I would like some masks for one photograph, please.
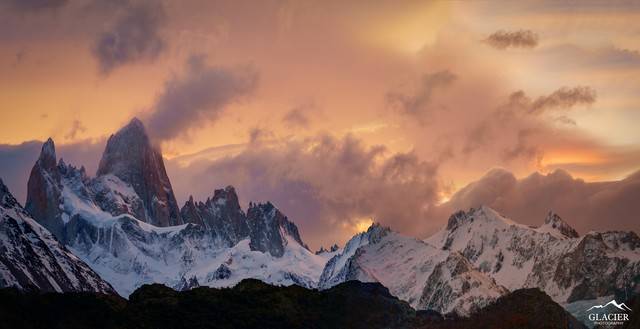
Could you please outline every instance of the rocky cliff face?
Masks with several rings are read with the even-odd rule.
[[[249,228],[246,217],[239,204],[238,197],[235,190],[231,185],[225,188],[215,190],[212,198],[207,198],[206,202],[194,202],[192,197],[187,201],[180,211],[185,222],[202,225],[216,234],[221,240],[226,241],[229,246],[233,246],[243,239],[249,237]]]
[[[232,246],[245,239],[249,239],[249,245],[252,250],[263,252],[267,252],[273,256],[280,257],[284,254],[289,239],[306,248],[295,225],[271,203],[257,204],[251,203],[246,214],[241,209],[235,189],[231,185],[226,188],[215,190],[213,197],[208,199],[204,202],[194,202],[192,196],[181,209],[182,218],[187,222],[202,225],[213,233],[221,240]]]
[[[269,202],[263,204],[251,204],[247,213],[247,218],[250,231],[250,246],[252,250],[267,252],[274,256],[279,257],[283,255],[290,238],[295,242],[308,249],[301,239],[297,227],[291,222],[271,203]]]
[[[134,118],[129,124],[110,137],[101,161],[96,178],[88,178],[83,168],[78,169],[61,161],[57,164],[54,142],[50,139],[43,145],[41,153],[32,169],[28,184],[28,190],[26,208],[36,220],[62,241],[68,239],[63,235],[64,227],[70,218],[70,209],[75,205],[63,203],[72,195],[90,200],[94,205],[114,216],[129,214],[139,220],[159,227],[182,224],[182,220],[173,191],[165,170],[161,154],[152,146],[141,122]]]
[[[171,185],[165,169],[161,153],[153,147],[142,123],[135,117],[131,122],[109,138],[96,175],[101,176],[110,174],[115,176],[132,187],[144,205],[144,212],[140,209],[133,209],[133,215],[140,220],[159,227],[178,225],[183,223]]]
[[[50,137],[42,146],[41,154],[32,169],[30,175],[28,182],[28,193],[25,208],[31,214],[38,220],[40,224],[46,228],[58,237],[61,237],[62,228],[64,224],[60,207],[62,192],[61,178],[58,169],[54,142]]]
[[[0,287],[15,287],[27,290],[52,291],[58,292],[81,291],[89,291],[109,293],[115,293],[110,285],[99,277],[96,273],[59,243],[53,235],[29,216],[28,212],[23,209],[0,180]],[[44,160],[41,165],[48,165]]]

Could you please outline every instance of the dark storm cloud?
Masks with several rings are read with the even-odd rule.
[[[420,224],[419,218],[429,204],[433,204],[437,196],[436,165],[421,160],[413,153],[386,154],[385,148],[380,146],[368,147],[354,137],[337,138],[322,135],[303,141],[284,141],[278,144],[250,144],[243,153],[210,162],[203,162],[181,169],[170,163],[167,169],[172,173],[186,176],[173,180],[177,193],[194,193],[197,199],[204,199],[211,194],[214,188],[231,184],[236,187],[244,201],[271,200],[300,226],[307,240],[314,246],[329,241],[343,241],[351,236],[354,223],[359,220],[372,218],[409,234],[415,234]]]
[[[155,60],[166,47],[166,43],[161,35],[160,30],[166,21],[166,16],[161,2],[151,1],[144,1],[127,6],[122,10],[122,14],[110,28],[99,35],[93,46],[92,52],[98,61],[100,69],[103,74],[108,74],[113,70],[123,65],[136,62]]]
[[[447,70],[424,74],[418,83],[413,92],[409,93],[399,92],[395,91],[387,93],[386,98],[388,104],[393,108],[398,109],[402,114],[412,115],[420,118],[429,111],[429,104],[431,103],[433,94],[436,89],[445,87],[453,83],[458,78],[454,74]]]
[[[537,34],[532,31],[528,30],[508,31],[500,30],[490,35],[485,41],[491,46],[497,49],[518,48],[533,48],[537,46],[539,38]]]
[[[205,58],[200,56],[192,56],[187,62],[187,69],[183,76],[176,76],[167,81],[163,91],[156,99],[153,112],[145,118],[150,132],[156,139],[165,140],[186,135],[190,129],[200,127],[209,122],[216,120],[227,105],[237,101],[250,94],[257,88],[259,75],[256,69],[250,66],[230,68],[208,66],[205,62]]]
[[[0,144],[0,177],[5,183],[20,202],[24,203],[26,196],[26,190],[28,178],[31,170],[40,153],[43,142],[39,141],[29,141],[16,145]],[[97,168],[97,164],[104,149],[105,143],[105,139],[95,141],[86,140],[69,144],[56,144],[56,151],[58,158],[63,158],[66,163],[79,167],[84,165],[88,174],[94,173]]]
[[[443,218],[453,211],[483,205],[489,206],[520,223],[537,226],[542,225],[546,214],[550,211],[556,212],[567,222],[583,234],[592,230],[633,230],[640,233],[640,223],[637,215],[640,211],[640,204],[636,201],[640,199],[640,171],[620,181],[602,182],[586,182],[581,179],[574,178],[566,171],[558,170],[546,175],[536,173],[519,180],[511,173],[503,169],[494,169],[477,181],[470,184],[454,194],[450,201],[440,206],[438,217]]]
[[[69,1],[66,0],[4,0],[0,7],[7,7],[13,10],[23,13],[36,12],[40,12],[48,10],[54,10],[63,6]]]

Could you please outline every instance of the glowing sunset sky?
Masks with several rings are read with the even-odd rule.
[[[640,196],[638,180],[619,181],[640,169],[640,4],[631,2],[513,2],[347,1],[183,1],[5,0],[0,3],[0,175],[23,202],[27,174],[37,155],[37,142],[52,136],[65,159],[94,171],[107,137],[135,116],[141,118],[162,149],[180,204],[191,194],[202,200],[220,186],[235,184],[243,201],[271,199],[300,226],[304,237],[313,247],[345,239],[374,219],[419,237],[442,226],[452,209],[487,202],[530,225],[540,222],[551,207],[582,232],[601,227],[593,209],[578,210],[587,199],[602,209],[616,209],[621,217],[612,228],[638,229],[638,224],[624,215],[636,202],[624,203],[617,193]],[[481,178],[519,179],[503,192],[532,199],[526,180],[534,171],[542,173],[536,194],[547,187],[567,198],[537,199],[535,210],[519,200],[505,204],[505,196],[472,198],[455,192]],[[485,195],[503,191],[491,182]],[[558,181],[571,184],[571,196]]]

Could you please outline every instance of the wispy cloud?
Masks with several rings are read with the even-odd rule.
[[[448,70],[445,70],[436,72],[424,74],[418,82],[413,91],[406,92],[394,91],[387,93],[386,98],[388,104],[393,108],[397,109],[403,114],[415,116],[421,119],[430,110],[429,106],[432,100],[433,93],[438,89],[446,87],[452,84],[458,77]]]
[[[503,50],[509,48],[534,48],[538,45],[539,39],[538,35],[534,32],[530,30],[524,30],[510,31],[500,30],[490,35],[485,41],[486,43],[495,48]]]
[[[205,56],[191,56],[186,64],[186,72],[181,76],[176,76],[168,80],[163,91],[157,98],[153,107],[153,112],[145,118],[150,132],[154,137],[160,140],[166,140],[187,135],[190,130],[216,120],[227,105],[237,101],[250,94],[258,87],[259,75],[256,69],[251,66],[228,68],[207,65]]]

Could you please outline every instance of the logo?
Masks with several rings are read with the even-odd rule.
[[[629,313],[633,310],[623,303],[619,303],[615,300],[613,300],[603,305],[595,305],[587,309],[588,319],[594,323],[594,325],[609,326],[623,325],[627,321],[629,320]]]

